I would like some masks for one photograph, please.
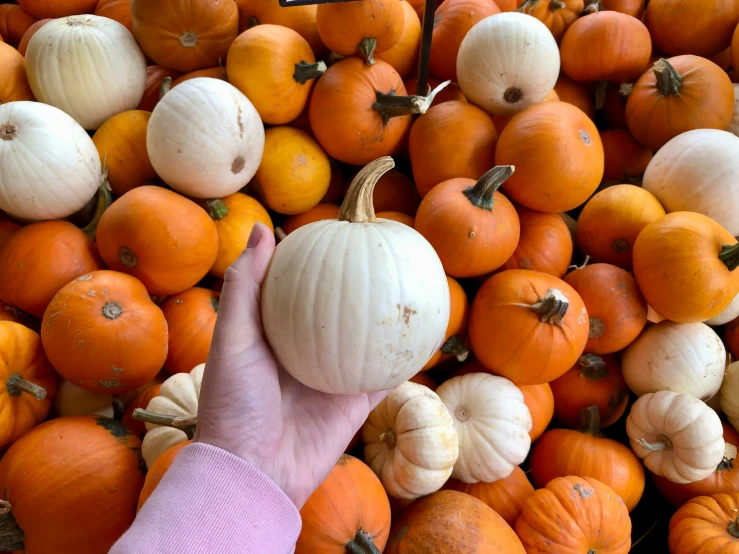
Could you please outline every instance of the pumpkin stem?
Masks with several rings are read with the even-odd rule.
[[[304,61],[300,61],[302,62],[295,64],[295,71],[293,75],[294,80],[304,86],[308,80],[317,79],[325,73],[327,69],[326,62],[320,61],[311,64]]]
[[[160,86],[159,93],[159,101],[170,91],[173,81],[171,77],[167,76],[165,78]]]
[[[47,391],[42,387],[34,383],[23,378],[18,372],[11,374],[6,383],[6,388],[9,395],[14,396],[19,396],[24,392],[30,394],[38,401],[45,399],[47,395]]]
[[[732,271],[738,267],[739,267],[739,243],[732,245],[726,245],[722,246],[722,250],[719,255],[719,259],[725,264],[730,271]]]
[[[20,552],[25,551],[25,546],[24,541],[25,537],[24,533],[17,523],[11,510],[12,506],[7,500],[0,500],[0,551],[5,552]]]
[[[666,59],[662,58],[654,63],[653,69],[656,79],[656,87],[662,96],[671,95],[678,95],[682,84],[682,78],[670,63]]]
[[[228,208],[224,202],[220,199],[215,198],[206,200],[206,207],[211,218],[215,220],[222,220],[229,212]]]
[[[450,355],[454,355],[459,362],[464,362],[468,357],[469,351],[465,346],[459,335],[453,335],[447,339],[441,348],[442,353]]]
[[[95,213],[92,220],[81,230],[89,236],[94,237],[101,218],[103,214],[112,203],[112,196],[109,184],[106,177],[104,177],[103,181],[98,188],[98,201]]]
[[[516,11],[521,13],[528,14],[534,11],[538,6],[541,0],[525,0],[517,9]]]
[[[601,429],[601,425],[599,408],[596,406],[590,406],[590,407],[579,410],[578,415],[578,431],[593,436],[602,436]]]
[[[391,157],[385,156],[371,162],[361,169],[352,182],[347,192],[339,213],[338,221],[347,221],[354,223],[376,222],[373,204],[373,192],[378,180],[389,170],[395,167],[395,163]]]
[[[373,65],[375,62],[373,55],[376,48],[377,42],[375,38],[365,37],[360,42],[357,47],[357,49],[364,58],[368,66],[369,65]]]
[[[670,438],[664,435],[658,435],[656,443],[650,443],[643,439],[639,439],[635,441],[638,445],[649,451],[657,451],[664,450],[669,451],[673,450],[673,446],[672,442]]]
[[[375,544],[372,536],[365,532],[360,527],[354,539],[345,545],[347,554],[382,554],[381,552]]]
[[[29,314],[22,310],[16,307],[7,305],[4,308],[4,310],[12,314],[15,318],[23,320],[28,322],[32,322],[34,318]]]
[[[252,15],[247,18],[247,23],[246,28],[249,29],[258,25],[259,25],[259,21],[256,17]]]
[[[478,180],[476,184],[461,191],[470,201],[475,207],[492,212],[494,207],[494,194],[502,185],[515,171],[515,166],[509,165],[497,166],[488,171]]]
[[[186,433],[189,440],[193,439],[195,430],[197,423],[197,416],[175,416],[155,413],[137,407],[132,414],[133,418],[143,422],[157,425],[179,429]]]
[[[105,303],[102,308],[102,313],[105,318],[109,320],[115,320],[123,314],[123,309],[119,303],[110,301]]]
[[[602,0],[590,0],[590,3],[584,8],[583,13],[585,15],[594,13],[606,10],[605,9],[601,1]]]
[[[218,313],[219,309],[219,303],[220,305],[219,298],[213,297],[211,299],[211,304],[215,312]]]
[[[551,12],[555,12],[565,8],[568,6],[561,0],[550,0],[549,9]]]
[[[556,289],[549,289],[544,297],[539,298],[538,302],[532,305],[522,305],[541,315],[541,321],[547,323],[561,327],[563,318],[565,317],[569,305],[569,301],[562,292]]]
[[[600,356],[593,354],[583,354],[579,359],[577,363],[580,368],[580,374],[591,380],[601,380],[609,375],[604,361]]]
[[[194,48],[197,44],[199,39],[197,34],[190,30],[184,33],[179,37],[179,41],[182,46],[186,48]]]
[[[276,229],[275,227],[275,235],[278,243],[285,239],[287,235],[281,227],[277,227]]]
[[[390,428],[385,431],[379,435],[379,439],[383,442],[387,444],[388,448],[395,448],[397,441],[397,436],[394,429]]]
[[[426,96],[417,95],[401,96],[396,96],[394,90],[387,94],[380,91],[376,91],[376,97],[377,101],[372,105],[372,109],[379,113],[383,120],[383,126],[393,117],[400,116],[405,116],[415,114],[425,114],[433,102],[437,94],[447,86],[449,85],[451,81],[446,81],[438,86]]]
[[[737,456],[737,447],[729,442],[726,442],[724,455],[722,460],[717,467],[717,471],[725,471],[730,470],[734,468],[734,461]]]

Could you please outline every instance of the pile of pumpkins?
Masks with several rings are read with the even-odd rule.
[[[263,323],[277,360],[295,377],[314,388],[333,393],[393,389],[372,414],[326,480],[303,507],[297,553],[627,553],[632,547],[631,513],[652,485],[676,510],[660,543],[675,554],[739,550],[739,433],[739,343],[739,84],[739,0],[550,0],[442,0],[436,9],[427,90],[415,86],[424,0],[371,0],[282,8],[277,0],[21,0],[0,5],[0,416],[0,552],[104,554],[126,529],[192,434],[225,271],[243,250],[256,221],[272,228],[280,242],[262,292]],[[609,430],[625,427],[625,437],[614,441]]]

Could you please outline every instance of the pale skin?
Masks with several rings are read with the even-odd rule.
[[[197,431],[194,440],[219,447],[243,459],[260,470],[275,482],[299,508],[326,477],[370,412],[388,392],[350,395],[332,395],[312,390],[298,382],[279,366],[264,338],[259,307],[261,286],[275,247],[275,238],[266,226],[256,223],[252,232],[247,247],[225,274],[218,318],[202,384],[199,406]]]

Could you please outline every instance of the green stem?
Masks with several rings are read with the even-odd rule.
[[[133,418],[146,423],[179,429],[186,433],[189,440],[192,440],[197,423],[197,416],[175,416],[155,413],[137,407],[132,414]]]
[[[23,378],[18,372],[11,374],[6,383],[6,388],[9,395],[14,396],[19,396],[24,392],[29,394],[40,401],[46,398],[47,392],[44,388],[34,383]]]
[[[101,218],[103,214],[112,203],[112,196],[107,179],[107,169],[103,170],[106,174],[103,179],[103,181],[98,188],[98,201],[95,213],[92,220],[81,230],[89,236],[94,237]]]
[[[206,200],[206,207],[208,212],[212,219],[217,220],[221,220],[229,214],[229,210],[225,203],[220,199],[215,198]]]
[[[719,255],[719,259],[725,264],[731,272],[739,266],[739,243],[732,245],[726,245],[722,246],[722,250]]]
[[[299,63],[295,64],[295,71],[293,76],[294,80],[302,85],[305,85],[307,81],[318,78],[324,74],[327,70],[326,62],[320,61],[313,63],[309,63],[302,61]]]
[[[453,335],[447,339],[441,348],[442,353],[449,355],[454,355],[459,362],[464,362],[468,357],[469,351],[465,346],[459,335]]]
[[[578,365],[580,368],[580,374],[591,380],[601,380],[609,375],[604,361],[600,356],[593,354],[583,354],[578,361]]]
[[[215,297],[212,297],[211,299],[211,303],[213,308],[216,313],[218,313],[219,309],[219,298]]]
[[[360,42],[357,47],[357,49],[364,58],[368,65],[372,65],[376,62],[373,57],[375,49],[376,49],[377,41],[375,38],[365,37]]]
[[[360,527],[354,539],[345,545],[347,554],[382,554],[380,549],[375,544],[372,536],[365,532]]]
[[[479,179],[475,185],[467,188],[462,191],[463,193],[475,207],[489,211],[493,211],[494,205],[494,194],[502,185],[515,171],[515,167],[511,165],[497,166],[488,171]]]
[[[666,59],[662,58],[654,63],[653,69],[656,79],[656,87],[662,96],[674,95],[678,95],[682,84],[682,78],[671,64]]]
[[[591,406],[587,408],[579,410],[578,415],[578,431],[593,436],[602,436],[601,429],[600,414],[598,406]]]

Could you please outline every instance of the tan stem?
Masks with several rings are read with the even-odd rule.
[[[163,81],[160,87],[159,92],[159,101],[171,90],[172,83],[173,81],[171,77],[167,76]]]
[[[376,111],[383,119],[383,124],[386,124],[393,117],[404,116],[417,114],[425,114],[433,102],[438,93],[449,85],[451,81],[445,81],[438,86],[426,96],[417,95],[401,96],[396,96],[394,90],[387,94],[380,91],[376,91],[376,102],[372,105],[372,109]]]
[[[281,227],[277,227],[275,230],[275,235],[278,243],[285,239],[287,235]]]
[[[643,439],[639,439],[635,442],[645,449],[649,451],[654,452],[662,450],[671,451],[673,450],[673,445],[671,440],[667,436],[663,435],[658,435],[656,443],[650,443]]]
[[[604,11],[605,9],[601,1],[602,0],[591,0],[585,7],[583,13],[585,15],[595,13],[600,11]]]
[[[541,0],[526,0],[518,7],[517,11],[521,13],[530,14],[535,11],[539,4]]]
[[[494,194],[502,185],[515,171],[515,166],[511,165],[495,166],[483,175],[474,186],[466,188],[463,193],[475,207],[489,211],[493,211],[494,205]]]
[[[542,297],[533,305],[525,304],[514,304],[517,306],[530,309],[541,316],[541,322],[548,323],[560,327],[569,307],[569,301],[563,293],[557,289],[549,289],[546,294]]]
[[[460,336],[458,335],[453,335],[447,339],[441,348],[442,353],[449,355],[454,355],[459,362],[465,362],[469,355],[469,351],[465,346]]]
[[[13,373],[7,380],[6,385],[6,389],[9,395],[14,396],[19,396],[23,393],[29,394],[37,400],[44,400],[47,395],[47,391],[42,387],[32,382],[25,379],[18,373]]]
[[[190,440],[193,438],[196,425],[197,425],[197,416],[174,416],[152,412],[137,407],[132,414],[133,418],[146,423],[179,429],[185,432]]]
[[[397,442],[397,436],[394,429],[390,428],[379,435],[379,439],[383,442],[387,444],[388,448],[394,448]]]
[[[375,222],[376,220],[373,204],[373,192],[378,180],[388,171],[395,167],[395,163],[391,157],[385,156],[371,162],[361,169],[352,182],[347,192],[339,213],[338,220],[356,223]]]
[[[656,87],[662,96],[674,95],[678,95],[682,84],[682,76],[678,74],[674,67],[670,64],[668,60],[662,58],[654,63],[653,69],[656,79]]]

